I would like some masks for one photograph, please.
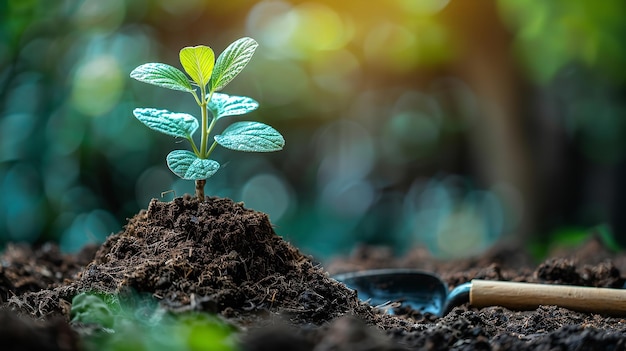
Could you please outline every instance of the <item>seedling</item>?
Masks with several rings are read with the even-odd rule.
[[[251,59],[258,45],[254,39],[245,37],[232,42],[215,60],[214,51],[208,46],[185,47],[179,52],[180,62],[187,75],[175,67],[161,63],[148,63],[138,66],[129,75],[136,80],[166,88],[191,93],[200,108],[200,124],[195,116],[153,108],[137,108],[132,112],[136,118],[151,129],[178,138],[185,138],[190,142],[193,152],[186,150],[175,150],[169,153],[166,158],[169,169],[180,178],[195,181],[196,196],[203,202],[205,181],[219,170],[220,164],[209,157],[218,144],[228,149],[247,152],[269,152],[282,150],[285,142],[283,136],[273,128],[260,122],[244,121],[232,123],[219,134],[213,137],[213,141],[209,146],[209,138],[218,120],[226,117],[246,114],[258,108],[259,104],[251,98],[244,96],[232,96],[219,92],[241,72]],[[198,127],[201,127],[200,146],[195,143],[193,135]]]
[[[160,306],[152,295],[136,294],[109,294],[90,292],[83,292],[73,297],[70,313],[72,325],[81,332],[81,343],[84,350],[112,351],[133,350],[213,350],[236,351],[237,329],[215,316],[204,312],[192,311],[173,313]]]

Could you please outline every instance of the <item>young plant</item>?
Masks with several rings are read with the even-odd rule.
[[[200,108],[200,123],[193,115],[152,108],[137,108],[132,112],[136,118],[151,129],[175,137],[185,138],[190,142],[193,152],[186,150],[175,150],[169,153],[166,158],[168,166],[173,173],[183,179],[195,181],[196,196],[203,201],[205,180],[216,173],[220,166],[218,162],[208,158],[218,144],[228,149],[249,152],[269,152],[282,150],[285,142],[283,136],[273,128],[263,123],[248,121],[235,122],[213,137],[213,141],[209,145],[209,138],[218,120],[230,116],[243,115],[258,108],[258,103],[251,98],[243,96],[232,96],[217,92],[222,89],[239,74],[251,59],[258,45],[254,39],[245,37],[232,42],[215,60],[214,51],[208,46],[185,47],[179,52],[180,62],[187,75],[177,68],[161,63],[147,63],[139,66],[130,73],[131,77],[139,81],[174,90],[190,93]],[[201,129],[199,148],[192,137],[199,126]]]
[[[120,351],[133,350],[137,351],[170,350],[210,350],[233,351],[237,350],[237,331],[234,326],[227,324],[217,316],[199,311],[189,311],[173,313],[161,307],[156,299],[150,295],[136,293],[124,294],[109,294],[90,292],[83,292],[73,297],[70,313],[72,326],[80,333],[82,349],[89,351]]]

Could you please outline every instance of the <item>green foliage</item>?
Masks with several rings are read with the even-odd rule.
[[[226,148],[239,151],[256,152],[269,152],[281,150],[284,142],[281,135],[273,128],[264,124],[256,122],[237,122],[232,124],[224,130],[222,134],[214,137],[217,143]]]
[[[147,63],[135,68],[130,75],[134,79],[147,83],[174,90],[189,92],[193,92],[194,90],[184,73],[174,67],[160,63]]]
[[[207,106],[216,119],[229,116],[241,115],[252,111],[258,108],[258,103],[254,100],[248,97],[236,96],[231,96],[220,93],[214,93]],[[209,99],[208,95],[206,99]]]
[[[183,179],[190,180],[199,180],[208,178],[217,172],[220,166],[218,162],[208,159],[201,159],[191,152],[184,150],[174,150],[167,155],[167,164],[171,171]]]
[[[257,122],[237,122],[226,128],[221,135],[216,135],[212,144],[208,146],[208,137],[211,133],[217,120],[225,117],[245,114],[258,108],[258,103],[249,97],[241,96],[232,96],[215,92],[222,89],[239,74],[251,59],[258,45],[254,39],[242,38],[229,45],[216,61],[213,50],[206,46],[185,47],[180,52],[179,56],[182,67],[191,80],[181,71],[169,65],[158,63],[149,63],[141,65],[133,70],[129,76],[137,80],[162,87],[191,93],[200,107],[201,113],[200,123],[191,115],[150,108],[137,108],[133,112],[137,119],[153,130],[175,137],[186,138],[191,144],[193,151],[177,150],[171,152],[167,157],[167,164],[171,171],[181,178],[189,180],[203,180],[215,174],[221,165],[216,161],[208,158],[218,144],[233,150],[251,152],[268,152],[281,150],[285,142],[283,136],[270,126]],[[201,142],[199,147],[194,143],[193,134],[201,124]]]
[[[215,62],[214,52],[211,48],[204,46],[197,46],[193,47],[186,47],[181,50],[179,55],[181,64],[187,73],[198,86],[206,86],[211,78],[211,76]]]
[[[94,294],[82,293],[74,297],[72,301],[72,308],[71,310],[72,322],[79,322],[85,324],[98,324],[105,328],[112,328],[115,323],[115,315],[119,314],[121,309],[119,302],[115,296],[102,294]]]
[[[626,3],[622,0],[608,0],[597,2],[578,0],[558,0],[546,1],[518,0],[499,0],[498,4],[503,20],[514,28],[515,39],[514,46],[516,52],[527,66],[529,76],[540,83],[547,83],[555,76],[557,72],[573,62],[580,62],[602,74],[608,79],[618,83],[626,79],[626,72],[623,68],[623,63],[626,59],[626,47],[621,44],[626,30],[626,21],[622,20],[626,9]]]
[[[148,296],[132,296],[122,297],[115,295],[88,293],[81,293],[72,299],[71,322],[79,331],[81,325],[101,327],[100,332],[84,334],[83,339],[86,350],[120,351],[125,350],[141,351],[146,350],[219,350],[226,351],[235,350],[235,329],[217,318],[206,313],[190,312],[175,314],[170,313],[160,307],[154,299]]]
[[[197,119],[189,114],[181,113],[175,113],[165,110],[159,110],[152,108],[138,108],[133,111],[136,118],[150,128],[165,134],[175,137],[191,138],[191,137],[199,125]]]
[[[248,38],[243,38],[234,42],[226,48],[224,52],[218,57],[215,67],[215,71],[211,77],[211,91],[217,91],[223,88],[239,74],[251,59],[258,45],[255,40]]]
[[[544,260],[554,249],[569,249],[578,248],[594,238],[600,241],[605,248],[614,252],[621,252],[624,248],[617,242],[615,234],[607,224],[600,224],[593,227],[567,226],[561,227],[552,232],[540,241],[531,242],[529,246],[530,251],[537,261]]]

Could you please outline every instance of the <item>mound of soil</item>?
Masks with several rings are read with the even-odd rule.
[[[79,255],[62,255],[54,245],[50,244],[35,250],[27,246],[9,245],[0,258],[0,293],[2,328],[0,342],[4,345],[18,345],[16,349],[61,350],[80,350],[75,325],[68,324],[72,298],[79,293],[93,291],[112,293],[138,292],[151,294],[166,308],[174,312],[198,310],[217,314],[241,330],[241,347],[247,350],[395,350],[418,349],[439,350],[580,349],[615,350],[626,349],[626,319],[581,313],[553,306],[542,306],[532,311],[512,311],[499,307],[477,309],[462,305],[443,318],[400,307],[392,315],[358,300],[356,293],[330,278],[329,274],[368,268],[411,267],[437,272],[451,287],[475,278],[623,288],[625,280],[621,273],[626,269],[626,256],[608,252],[597,239],[574,251],[560,253],[537,266],[520,250],[496,249],[480,257],[454,261],[437,261],[418,247],[402,259],[395,257],[386,249],[364,247],[357,249],[351,257],[328,263],[325,269],[276,234],[267,216],[226,199],[208,198],[204,203],[184,196],[167,203],[153,200],[147,209],[130,219],[122,232],[111,235],[102,246],[85,248]]]

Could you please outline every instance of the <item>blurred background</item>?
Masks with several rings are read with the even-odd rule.
[[[168,169],[164,158],[170,150],[189,146],[148,129],[131,116],[134,107],[155,107],[198,115],[197,106],[190,95],[141,83],[129,78],[130,70],[145,62],[163,62],[180,68],[178,53],[183,46],[210,45],[217,54],[242,35],[256,39],[260,45],[250,64],[223,92],[249,96],[260,102],[260,108],[251,114],[219,122],[217,130],[240,118],[266,122],[282,132],[287,142],[284,151],[270,154],[242,154],[218,148],[213,157],[223,165],[218,173],[207,181],[206,194],[244,201],[247,207],[268,213],[278,233],[311,255],[324,258],[347,254],[360,243],[390,246],[400,255],[411,247],[424,247],[438,257],[447,258],[475,255],[501,242],[528,247],[540,253],[556,241],[575,242],[595,233],[626,246],[626,158],[626,67],[626,2],[620,0],[587,1],[583,0],[388,0],[384,1],[334,0],[131,0],[0,0],[0,244],[19,241],[36,244],[54,240],[67,252],[74,252],[87,243],[100,243],[154,198],[166,200],[194,191],[194,182],[177,179]]]

